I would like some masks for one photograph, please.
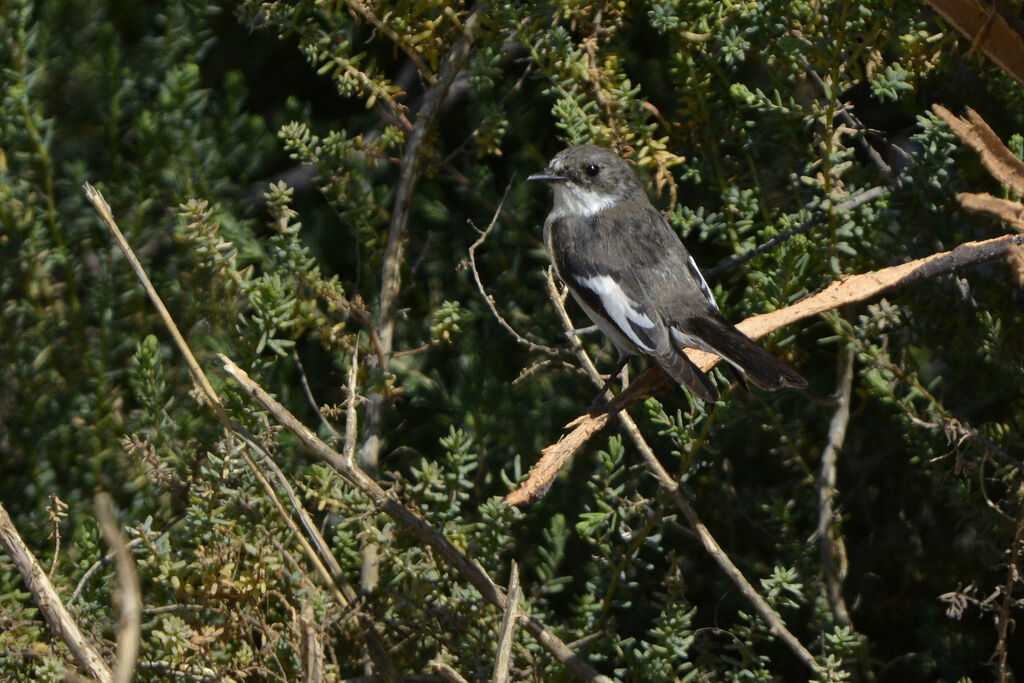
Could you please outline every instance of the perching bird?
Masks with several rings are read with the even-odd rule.
[[[786,386],[801,388],[808,386],[801,376],[753,342],[725,319],[691,255],[660,213],[651,204],[630,164],[610,150],[589,144],[567,148],[555,156],[545,170],[528,178],[552,186],[555,203],[544,224],[544,243],[558,273],[588,316],[620,351],[620,362],[608,381],[618,375],[630,355],[649,356],[670,377],[704,400],[716,401],[719,394],[713,382],[682,352],[685,346],[716,353],[761,388],[772,390]]]

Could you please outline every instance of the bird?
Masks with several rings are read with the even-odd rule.
[[[544,183],[553,189],[553,204],[543,226],[543,243],[556,271],[584,312],[619,351],[620,361],[594,402],[598,402],[632,355],[648,357],[673,380],[704,401],[717,401],[720,395],[716,386],[688,357],[683,348],[690,347],[717,354],[757,386],[770,391],[784,387],[805,388],[808,382],[799,374],[759,346],[726,320],[696,263],[677,234],[650,201],[631,165],[613,150],[590,144],[568,147],[553,157],[544,171],[529,176],[526,180]]]

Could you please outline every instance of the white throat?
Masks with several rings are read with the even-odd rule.
[[[616,204],[618,200],[615,196],[599,192],[568,182],[552,184],[554,195],[553,201],[552,216],[557,217],[569,215],[587,217],[595,214]]]

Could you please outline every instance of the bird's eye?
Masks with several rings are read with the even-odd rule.
[[[597,175],[600,171],[600,167],[596,164],[591,163],[584,167],[584,171],[589,177],[593,177]]]

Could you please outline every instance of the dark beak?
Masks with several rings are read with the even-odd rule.
[[[545,171],[531,175],[527,179],[527,181],[539,181],[551,183],[554,182],[563,182],[567,180],[567,178],[563,176],[553,173],[551,170],[547,169]]]

